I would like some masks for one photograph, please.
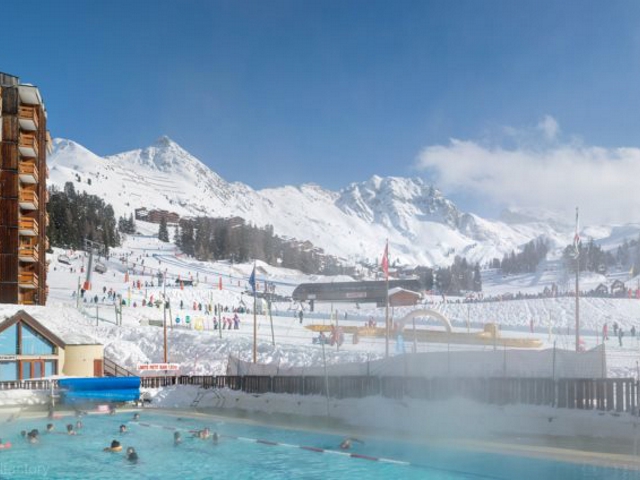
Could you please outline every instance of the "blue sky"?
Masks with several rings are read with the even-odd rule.
[[[165,133],[228,180],[240,180],[256,188],[312,182],[334,189],[377,175],[421,175],[445,186],[445,192],[471,204],[476,193],[455,182],[447,182],[446,161],[424,160],[423,150],[437,145],[453,152],[452,137],[490,148],[521,149],[523,136],[514,132],[533,131],[548,117],[558,126],[553,145],[579,142],[600,148],[637,147],[640,139],[640,2],[540,1],[236,1],[82,1],[32,2],[24,0],[3,5],[3,17],[17,20],[4,23],[2,35],[16,46],[4,49],[0,69],[40,87],[49,110],[49,126],[54,136],[73,139],[102,156],[148,145]],[[487,204],[506,204],[505,198],[485,198]]]

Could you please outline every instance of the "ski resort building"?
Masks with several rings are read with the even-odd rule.
[[[62,375],[86,377],[103,376],[104,346],[83,335],[64,332],[55,332],[26,312],[21,310],[11,316],[0,321],[0,382],[37,379],[54,375]]]
[[[47,114],[38,88],[32,85],[20,83],[19,78],[11,75],[0,73],[0,266],[0,303],[35,305],[45,305],[47,296],[46,275],[46,251],[49,247],[46,230],[49,220],[46,210],[48,196],[46,181],[48,174],[45,157],[52,146],[51,138],[46,127]]]

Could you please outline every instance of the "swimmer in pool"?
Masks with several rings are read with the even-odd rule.
[[[74,429],[74,428],[73,424],[69,424],[66,426],[67,434],[70,435],[76,435],[77,433]]]
[[[353,442],[364,444],[364,442],[356,438],[351,437],[347,437],[349,438],[346,438],[340,443],[339,448],[343,450],[347,450],[351,448]]]
[[[136,421],[140,419],[140,417],[139,413],[134,413],[133,418],[134,421]]]
[[[36,429],[31,430],[27,435],[27,439],[29,443],[34,444],[39,442],[39,431]]]
[[[218,436],[217,432],[214,432],[212,436],[212,440],[214,444],[217,444],[219,440],[219,434]]]
[[[182,438],[180,432],[175,431],[174,434],[173,439],[174,437],[174,445],[179,445],[181,442],[182,444]]]
[[[54,430],[54,425],[50,423],[46,425],[46,432],[49,433],[53,432]]]
[[[76,423],[76,430],[79,430],[83,428],[83,424],[82,422],[78,420]]]
[[[126,457],[129,462],[135,463],[137,462],[139,457],[138,457],[137,453],[133,447],[128,447],[126,451]]]
[[[121,424],[119,428],[119,432],[122,433],[120,434],[127,433],[127,429],[126,425],[122,424]]]
[[[103,449],[103,451],[108,452],[118,452],[122,451],[122,447],[120,443],[116,440],[113,440],[110,446]]]

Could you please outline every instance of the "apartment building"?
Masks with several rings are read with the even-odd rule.
[[[45,107],[38,88],[29,84],[22,84],[17,76],[0,73],[0,303],[9,303],[31,305],[45,305],[47,296],[46,276],[47,272],[46,251],[49,247],[46,232],[49,220],[46,210],[48,195],[46,184],[48,173],[45,157],[53,145],[46,124],[47,116]]]

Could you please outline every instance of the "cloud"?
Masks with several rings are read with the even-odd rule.
[[[549,140],[553,140],[556,138],[560,131],[558,122],[550,115],[546,115],[538,124],[537,127],[545,136]]]
[[[545,117],[537,126],[543,137],[534,147],[529,143],[513,147],[487,146],[475,141],[451,139],[448,145],[429,146],[420,153],[416,167],[427,172],[432,181],[448,195],[462,194],[475,197],[480,201],[499,205],[546,209],[568,214],[578,205],[581,210],[581,217],[590,222],[638,222],[640,210],[640,195],[636,194],[640,177],[640,148],[605,148],[585,145],[581,143],[557,141],[559,126],[553,117]],[[545,140],[555,140],[551,146]]]

